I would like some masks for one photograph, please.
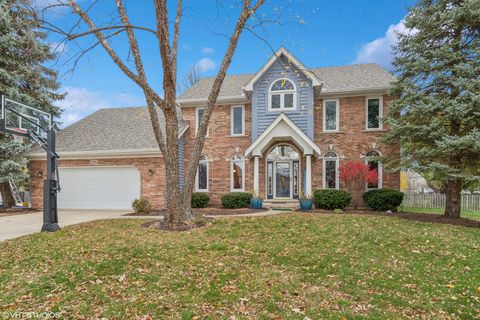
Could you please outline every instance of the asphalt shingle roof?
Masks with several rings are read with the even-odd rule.
[[[323,90],[326,92],[347,92],[362,89],[371,89],[389,86],[396,79],[393,75],[377,64],[355,64],[345,66],[316,68],[310,69],[323,83]],[[255,74],[227,75],[221,88],[219,98],[234,96],[239,96],[243,94],[242,88]],[[215,77],[202,78],[202,79],[179,97],[180,100],[197,99],[207,99]]]
[[[147,107],[130,107],[128,108],[117,108],[101,109],[58,132],[56,142],[56,152],[97,151],[149,149],[158,149],[151,124],[149,113]],[[165,132],[165,121],[162,112],[158,111],[159,119],[163,132]],[[187,125],[186,121],[180,120],[179,125],[179,134],[183,131]],[[35,153],[41,151],[40,147],[36,147],[29,153]],[[181,112],[179,107],[177,115],[181,120]]]

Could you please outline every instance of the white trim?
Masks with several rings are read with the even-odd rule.
[[[88,159],[93,158],[97,159],[114,158],[123,158],[146,157],[163,157],[163,156],[158,148],[149,148],[145,149],[133,149],[111,150],[104,150],[82,151],[76,151],[58,152],[61,160],[84,159]],[[29,159],[33,160],[40,159],[46,159],[46,154],[43,152],[39,153],[27,153],[25,156]]]
[[[330,189],[332,188],[327,188],[326,179],[326,162],[329,161],[335,161],[335,189],[339,189],[339,155],[335,152],[331,151],[327,151],[333,153],[337,156],[335,158],[333,157],[323,157],[323,173],[322,171],[323,177],[323,189]]]
[[[275,79],[270,85],[268,92],[268,97],[267,106],[269,112],[276,112],[293,111],[297,110],[297,88],[293,80],[285,77]],[[290,82],[293,86],[293,90],[286,90],[272,91],[272,88],[275,83],[283,80]],[[293,108],[285,108],[285,94],[293,94]],[[272,108],[272,95],[280,95],[280,108]]]
[[[323,132],[338,132],[340,129],[340,108],[339,99],[324,99],[323,102]],[[326,106],[327,102],[332,102],[333,100],[336,104],[336,129],[331,130],[327,130],[326,127]]]
[[[228,103],[249,103],[249,100],[244,93],[243,95],[225,96],[219,97],[216,102],[216,105],[220,105]],[[190,107],[190,106],[194,107],[200,104],[204,105],[208,102],[208,98],[207,97],[205,98],[198,98],[182,99],[178,99],[177,102],[181,107]]]
[[[233,105],[231,106],[230,115],[231,120],[230,123],[230,132],[231,136],[241,136],[245,135],[245,106],[243,105]],[[242,110],[242,132],[239,134],[235,134],[234,131],[234,109],[236,108],[241,108]]]
[[[394,86],[392,85],[387,85],[387,86],[365,87],[361,87],[353,89],[346,90],[338,89],[330,89],[330,90],[322,88],[321,95],[321,96],[328,95],[347,95],[366,94],[364,93],[369,92],[375,93],[376,92],[381,92],[388,93],[388,89],[389,90]]]
[[[206,108],[203,106],[198,106],[200,107],[196,107],[195,112],[195,136],[198,131],[200,124],[199,118],[198,115],[198,111],[200,110],[204,110],[204,112]],[[209,127],[208,125],[207,130],[205,137],[209,137]],[[203,115],[202,116],[203,118]]]
[[[243,157],[240,159],[235,160],[231,158],[230,161],[230,191],[233,192],[241,192],[245,191],[245,158]],[[234,180],[233,177],[233,164],[237,162],[237,166],[240,166],[242,170],[242,184],[240,189],[235,189],[233,185]]]
[[[209,192],[209,161],[207,156],[204,156],[204,159],[199,161],[199,166],[201,162],[202,163],[206,163],[207,174],[206,179],[207,179],[206,184],[207,189],[200,189],[198,188],[199,176],[199,167],[197,167],[197,171],[195,179],[195,192]]]
[[[305,154],[311,154],[320,155],[321,151],[319,147],[302,131],[282,112],[257,139],[249,146],[245,152],[245,156],[248,158],[252,156],[262,156],[262,152],[258,150],[253,154],[254,150],[260,145],[274,128],[283,120],[293,131],[302,141],[295,141],[296,139],[294,137],[290,137],[294,140],[294,142],[299,143],[303,142],[304,145],[307,145],[310,150],[305,150],[305,146],[303,152]]]
[[[383,117],[383,97],[381,96],[366,96],[365,99],[365,130],[370,131],[374,131],[383,130],[383,121],[382,123]],[[375,99],[379,99],[379,127],[373,128],[369,128],[368,125],[368,102],[369,100],[373,100]]]
[[[243,88],[244,91],[253,91],[253,86],[256,81],[260,78],[281,55],[283,55],[300,69],[300,71],[312,81],[312,86],[321,86],[322,82],[318,79],[316,75],[308,69],[296,58],[286,49],[284,47],[280,47],[269,59],[262,67],[250,80]]]

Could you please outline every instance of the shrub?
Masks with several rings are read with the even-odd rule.
[[[224,194],[221,199],[221,204],[222,202],[223,207],[231,209],[241,208],[245,208],[249,207],[250,204],[251,194],[247,192],[229,192],[231,193]]]
[[[376,169],[371,169],[370,166],[361,161],[348,161],[339,167],[340,175],[340,180],[344,183],[345,187],[353,193],[353,206],[356,210],[358,208],[359,202],[366,185],[371,184],[378,183],[378,173]]]
[[[338,209],[338,208],[334,210],[334,213],[337,214],[342,214],[343,212],[343,210],[342,209]]]
[[[152,206],[148,199],[144,198],[139,198],[141,199],[135,199],[132,203],[132,208],[136,214],[149,214],[152,210]]]
[[[209,195],[205,193],[199,192],[194,192],[193,194],[192,192],[191,203],[191,207],[194,208],[203,208],[207,207],[210,199]]]
[[[371,208],[375,210],[384,211],[391,210],[395,210],[399,207],[403,200],[404,194],[400,191],[389,189],[377,189],[373,190],[370,190],[364,193],[363,194],[363,198],[367,205]]]
[[[314,193],[314,201],[316,208],[332,210],[337,209],[343,209],[347,207],[351,200],[352,196],[349,192],[345,190],[327,189],[317,190]]]

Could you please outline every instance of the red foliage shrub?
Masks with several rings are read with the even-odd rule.
[[[361,161],[349,161],[341,165],[339,169],[340,173],[340,179],[345,185],[348,190],[352,192],[353,196],[353,202],[355,209],[358,208],[359,201],[368,184],[374,184],[378,183],[378,173],[376,169],[372,170],[369,166]]]

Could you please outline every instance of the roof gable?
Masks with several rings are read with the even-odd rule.
[[[279,61],[282,56],[286,58],[288,62],[296,66],[300,72],[301,72],[308,78],[312,81],[312,86],[320,86],[323,84],[320,80],[313,72],[308,69],[297,59],[285,48],[281,47],[277,52],[276,51],[255,75],[247,82],[243,88],[244,91],[253,91],[253,87],[256,82],[264,75],[275,62]]]

